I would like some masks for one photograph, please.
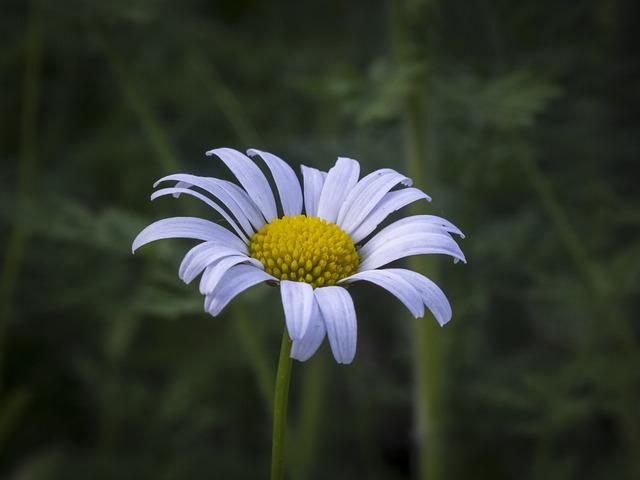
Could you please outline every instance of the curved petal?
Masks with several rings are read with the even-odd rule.
[[[352,232],[347,232],[355,244],[359,242],[373,232],[382,221],[390,214],[411,203],[421,199],[425,199],[431,201],[430,197],[420,190],[416,188],[404,188],[406,189],[388,192],[373,209]]]
[[[190,188],[194,186],[202,189],[213,196],[219,199],[235,218],[246,233],[251,235],[265,224],[265,219],[262,213],[249,196],[243,189],[231,182],[219,179],[207,177],[202,177],[186,174],[173,174],[162,178],[154,183],[154,188],[164,181],[177,181],[176,188]],[[173,194],[177,197],[180,194]]]
[[[378,248],[367,253],[366,257],[361,255],[362,260],[358,268],[361,271],[372,270],[378,268],[398,259],[410,256],[424,254],[443,254],[452,256],[456,259],[462,260],[466,262],[464,255],[457,244],[449,235],[438,233],[420,233],[410,232],[392,239]]]
[[[278,190],[284,215],[289,216],[294,216],[299,215],[302,211],[303,200],[301,187],[293,169],[288,164],[278,157],[270,153],[254,149],[249,149],[246,153],[250,156],[258,155],[265,161],[271,172]]]
[[[287,327],[291,340],[299,340],[303,338],[308,328],[311,317],[313,304],[314,300],[313,289],[310,284],[296,281],[281,281],[280,286],[281,294]]]
[[[326,334],[326,330],[323,317],[320,313],[317,302],[314,297],[312,304],[312,312],[307,330],[304,336],[299,340],[293,340],[290,357],[301,361],[305,361],[311,357],[319,348]]]
[[[187,284],[197,277],[205,268],[222,258],[232,256],[236,256],[244,253],[232,248],[226,247],[215,241],[209,241],[197,245],[187,252],[181,263],[179,270],[179,277]]]
[[[362,271],[375,269],[397,259],[413,255],[436,253],[451,255],[455,258],[466,262],[464,255],[457,244],[449,234],[450,231],[459,232],[457,228],[445,220],[438,217],[424,215],[404,218],[384,228],[360,249],[359,254],[361,262],[357,270]]]
[[[274,196],[268,181],[258,166],[250,159],[245,155],[238,151],[228,148],[219,148],[205,152],[207,156],[215,155],[219,157],[227,166],[237,178],[240,183],[261,211],[268,222],[277,217],[277,210]]]
[[[304,199],[305,212],[307,216],[313,217],[317,217],[317,212],[320,195],[322,191],[327,174],[328,173],[302,165],[301,170],[303,175]]]
[[[409,178],[391,169],[380,169],[369,174],[361,179],[349,193],[340,209],[336,222],[348,235],[359,226],[365,218],[391,189],[399,183],[410,186],[412,182]]]
[[[156,240],[171,238],[188,238],[209,241],[217,241],[237,250],[242,252],[246,252],[246,246],[242,240],[227,229],[207,220],[202,219],[195,217],[173,217],[154,222],[141,231],[135,239],[132,245],[132,251],[134,252],[141,246]]]
[[[233,196],[238,202],[245,212],[248,212],[247,217],[255,229],[258,230],[268,223],[264,215],[260,209],[250,197],[244,189],[234,183],[226,181],[214,179],[220,182],[221,186],[228,194]],[[249,210],[250,207],[253,210]]]
[[[205,310],[213,316],[217,316],[228,303],[236,296],[248,288],[262,282],[273,279],[274,278],[262,270],[250,265],[244,265],[240,264],[230,268],[222,278],[217,289],[213,293],[206,296],[205,303]]]
[[[206,267],[202,276],[200,283],[200,292],[205,295],[214,294],[221,280],[228,271],[239,264],[246,264],[258,269],[264,271],[263,267],[260,262],[255,259],[242,255],[236,254],[220,258]],[[271,280],[274,277],[269,276]]]
[[[441,326],[448,322],[452,316],[452,310],[449,302],[446,296],[438,286],[432,281],[420,273],[406,269],[386,269],[380,271],[392,272],[406,279],[420,293],[423,302],[432,313]]]
[[[161,189],[155,192],[151,195],[151,200],[154,200],[160,196],[178,194],[182,194],[182,193],[194,196],[202,201],[218,212],[231,226],[240,238],[249,244],[249,239],[234,220],[230,217],[224,209],[216,203],[204,195],[196,191],[185,188],[164,188],[166,189]]]
[[[356,184],[359,176],[360,166],[358,162],[354,160],[346,158],[338,158],[335,166],[330,169],[328,173],[321,193],[319,199],[317,213],[318,217],[327,221],[335,223],[338,216],[339,210],[348,194]]]
[[[365,280],[375,284],[387,290],[396,297],[407,307],[414,317],[418,318],[424,316],[424,306],[422,296],[412,283],[391,269],[385,269],[383,270],[371,270],[357,273],[341,281],[340,284],[343,285],[357,281]]]
[[[314,289],[314,294],[324,321],[331,348],[334,356],[337,362],[346,364],[351,363],[355,355],[357,339],[357,325],[355,309],[351,297],[345,288],[336,286],[322,287]]]

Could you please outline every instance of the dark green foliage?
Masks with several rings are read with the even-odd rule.
[[[269,468],[272,391],[283,318],[277,290],[262,285],[242,294],[217,319],[204,314],[197,283],[185,287],[176,274],[190,241],[160,241],[131,255],[131,240],[151,220],[174,215],[211,215],[210,211],[190,198],[148,200],[155,179],[177,171],[230,178],[228,172],[203,152],[214,147],[262,148],[291,162],[326,169],[338,155],[357,158],[366,172],[386,165],[404,171],[407,98],[423,98],[430,171],[414,183],[435,198],[422,212],[446,216],[468,236],[460,243],[469,261],[467,266],[438,262],[439,282],[453,304],[454,318],[440,333],[445,353],[445,435],[445,477],[453,479],[640,479],[640,327],[640,258],[639,121],[637,3],[630,0],[567,2],[403,2],[405,56],[392,48],[399,27],[387,8],[392,2],[311,2],[95,0],[54,1],[4,1],[0,18],[0,276],[0,477],[14,480],[266,478]],[[408,313],[391,296],[359,283],[352,290],[359,318],[358,352],[353,366],[336,366],[326,344],[307,364],[294,363],[290,408],[290,478],[417,478],[412,443],[412,360]]]

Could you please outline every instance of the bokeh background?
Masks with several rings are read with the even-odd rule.
[[[203,154],[212,147],[261,148],[290,161],[327,170],[339,155],[359,159],[364,173],[385,166],[412,173],[415,184],[435,199],[418,210],[450,219],[468,236],[461,243],[468,265],[437,257],[428,268],[451,300],[454,316],[448,326],[429,328],[429,394],[433,425],[426,443],[439,463],[429,479],[640,479],[640,363],[638,314],[640,310],[639,65],[638,1],[628,0],[446,2],[436,1],[148,0],[13,0],[0,3],[0,478],[15,480],[267,478],[270,458],[271,398],[283,320],[278,292],[264,284],[243,293],[216,319],[205,314],[197,284],[186,286],[176,277],[179,263],[192,241],[160,241],[131,255],[131,240],[148,222],[171,215],[213,215],[192,198],[149,200],[153,181],[168,173],[183,172],[231,178],[220,162]],[[337,366],[326,343],[309,362],[294,364],[290,404],[289,473],[291,479],[425,479],[418,443],[416,385],[415,322],[436,323],[430,316],[417,321],[390,295],[369,284],[352,287],[359,318],[358,354],[352,366]]]

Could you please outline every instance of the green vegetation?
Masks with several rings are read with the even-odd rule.
[[[337,366],[326,343],[308,363],[294,362],[289,403],[286,469],[291,479],[417,479],[430,472],[429,479],[640,479],[640,224],[638,84],[638,3],[630,0],[566,2],[317,1],[8,0],[0,7],[0,477],[15,480],[269,478],[273,389],[284,320],[279,296],[266,284],[245,292],[215,319],[204,313],[197,284],[184,286],[176,273],[190,240],[157,242],[131,255],[131,241],[150,221],[172,215],[214,215],[195,199],[147,201],[154,181],[167,173],[182,172],[230,178],[222,163],[203,154],[212,147],[257,148],[275,153],[292,164],[327,169],[339,155],[359,159],[365,172],[388,166],[413,175],[414,183],[434,198],[419,211],[444,216],[467,234],[461,244],[469,264],[457,265],[436,257],[426,266],[453,303],[453,320],[442,329],[429,317],[415,321],[394,297],[367,283],[351,287],[359,320],[358,354],[352,366]]]

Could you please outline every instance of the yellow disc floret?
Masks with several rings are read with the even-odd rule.
[[[335,285],[337,281],[354,274],[359,262],[359,258],[352,240],[341,228],[318,218],[299,215],[294,217],[285,216],[266,225],[251,237],[249,248],[250,256],[260,261],[266,272],[279,280],[289,280],[310,283],[313,288]]]

